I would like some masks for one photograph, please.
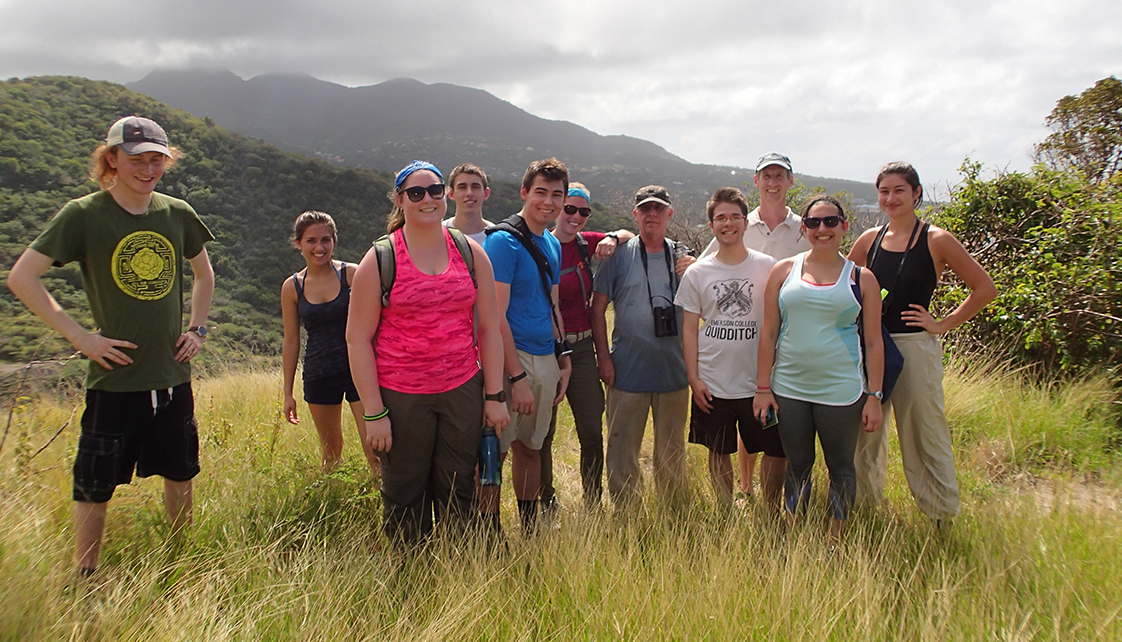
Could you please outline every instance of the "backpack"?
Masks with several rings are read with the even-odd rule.
[[[893,390],[903,369],[905,359],[885,326],[881,323],[882,337],[884,352],[884,365],[881,391],[883,395],[881,402],[887,401]],[[851,286],[859,305],[863,304],[860,283],[862,267],[854,265],[855,281]],[[859,335],[861,352],[864,360],[866,349],[862,312],[857,317],[857,330]],[[867,371],[864,375],[867,386],[868,377]]]
[[[587,241],[579,231],[575,237],[576,244],[579,260],[578,264],[561,270],[560,275],[563,276],[571,272],[577,272],[582,265],[589,277],[593,276],[591,257],[589,250]],[[586,310],[590,310],[589,301],[589,296],[586,290],[583,277],[578,273],[577,277],[581,288],[582,296],[582,301]]]
[[[389,296],[395,280],[396,272],[396,257],[391,234],[387,234],[381,237],[373,243],[380,273],[382,289],[382,305],[386,308],[389,304]],[[478,289],[474,263],[474,257],[466,235],[454,228],[444,228],[447,229],[469,272],[474,287]]]

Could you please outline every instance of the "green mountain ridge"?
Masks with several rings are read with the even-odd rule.
[[[217,327],[215,342],[254,353],[274,353],[280,346],[279,291],[283,279],[303,265],[299,255],[287,245],[292,223],[301,210],[325,210],[335,218],[341,232],[338,257],[357,262],[373,239],[383,233],[393,179],[377,171],[336,167],[319,160],[303,157],[237,134],[115,84],[72,77],[44,77],[0,82],[0,261],[3,277],[22,251],[66,201],[97,189],[86,177],[88,157],[102,141],[109,124],[121,116],[135,114],[154,118],[168,130],[170,142],[185,154],[161,181],[160,191],[189,201],[217,238],[207,246],[216,272],[217,286],[210,324]],[[4,288],[0,294],[0,359],[24,361],[33,357],[47,358],[73,352],[64,340],[37,320]],[[59,302],[86,325],[90,322],[77,264],[50,270],[44,280]]]
[[[90,154],[102,142],[108,125],[122,116],[135,114],[155,119],[167,129],[170,140],[184,155],[162,180],[158,191],[189,201],[217,238],[207,246],[218,280],[209,324],[215,328],[208,352],[220,359],[231,352],[278,355],[281,343],[279,292],[282,281],[304,264],[289,242],[292,222],[299,213],[313,208],[333,215],[341,232],[337,258],[358,262],[372,241],[384,233],[393,175],[372,169],[351,167],[281,149],[259,139],[229,131],[209,117],[199,117],[117,84],[74,77],[40,77],[0,82],[0,279],[66,201],[98,189],[86,176]],[[68,343],[31,314],[5,287],[0,290],[0,361],[20,362],[61,357],[74,352]],[[43,282],[64,308],[88,328],[92,326],[77,264],[49,270]],[[574,172],[574,178],[591,182],[595,200],[589,229],[605,230],[631,226],[629,187],[612,194],[596,188],[596,179]],[[520,209],[519,184],[500,176],[493,180],[486,216],[495,221]],[[646,171],[621,164],[603,170],[617,181],[644,182]],[[682,224],[703,219],[702,205],[678,201]],[[666,162],[686,163],[647,142],[629,139],[634,150],[652,150]],[[422,144],[402,152],[402,158],[426,157]],[[498,100],[483,91],[452,87],[489,101]],[[424,89],[421,83],[405,79],[391,83]],[[669,182],[670,189],[681,194],[682,181]],[[327,84],[309,77],[302,81],[317,87]],[[226,83],[243,82],[231,73]],[[622,211],[608,204],[622,202]]]
[[[332,214],[340,231],[336,257],[353,263],[361,259],[372,241],[384,234],[393,175],[369,169],[343,167],[288,151],[220,127],[210,118],[199,118],[116,84],[75,77],[41,77],[0,81],[0,279],[65,202],[98,189],[86,176],[90,155],[103,140],[108,126],[122,116],[135,114],[152,118],[165,126],[170,140],[184,155],[162,178],[158,191],[189,201],[217,238],[207,246],[216,274],[216,291],[209,322],[213,331],[208,352],[218,359],[231,352],[278,355],[281,344],[279,289],[284,279],[304,264],[289,242],[292,223],[300,212],[314,208]],[[0,288],[0,362],[57,358],[74,352],[64,339],[37,319],[5,288]],[[43,282],[61,305],[87,328],[92,326],[77,264],[48,270]],[[521,209],[517,183],[493,180],[487,215],[495,220]],[[597,202],[589,229],[617,229],[630,219]]]
[[[654,182],[671,188],[677,202],[695,218],[717,186],[741,185],[751,177],[752,169],[691,163],[650,142],[627,136],[603,136],[571,122],[543,119],[483,90],[444,83],[427,84],[408,78],[392,79],[376,85],[350,88],[305,75],[267,74],[244,80],[229,71],[201,70],[155,71],[128,87],[200,116],[209,117],[226,128],[275,144],[284,149],[326,158],[339,165],[395,171],[415,158],[424,158],[448,169],[462,162],[475,162],[496,178],[518,181],[530,161],[553,155],[567,163],[575,179],[589,185],[595,198],[622,210],[630,210],[630,199],[637,188]],[[829,192],[844,190],[854,195],[855,204],[876,204],[875,190],[871,183],[797,175],[799,180],[810,187],[822,186]]]

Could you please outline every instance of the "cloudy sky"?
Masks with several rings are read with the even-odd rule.
[[[268,72],[299,72],[350,86],[367,85],[402,76],[482,88],[539,116],[572,121],[602,134],[625,134],[649,140],[692,162],[752,166],[760,154],[774,149],[787,153],[801,173],[869,181],[886,160],[910,160],[930,188],[943,193],[967,155],[991,168],[1026,169],[1033,144],[1048,134],[1042,123],[1060,97],[1082,91],[1103,77],[1122,74],[1122,3],[1115,0],[917,1],[847,0],[788,2],[745,0],[571,0],[545,3],[520,0],[393,3],[366,0],[156,1],[148,3],[0,0],[0,78],[61,73],[122,82],[137,80],[154,68],[226,68],[245,78]]]

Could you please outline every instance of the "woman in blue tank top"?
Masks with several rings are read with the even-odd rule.
[[[919,509],[939,524],[956,516],[960,507],[949,427],[944,413],[942,351],[938,336],[968,321],[997,296],[993,280],[952,234],[918,219],[915,210],[924,195],[917,171],[908,163],[894,162],[883,166],[876,181],[880,209],[889,217],[887,225],[870,229],[857,240],[848,257],[859,265],[867,265],[888,292],[885,299],[883,322],[906,360],[890,401],[885,404],[883,430],[862,435],[857,448],[858,496],[876,503],[882,499],[887,467],[887,432],[889,417],[894,413],[905,476]],[[968,287],[970,294],[956,309],[937,321],[930,311],[930,302],[939,278],[947,267]]]
[[[288,278],[282,286],[281,298],[284,327],[283,354],[284,388],[283,414],[290,423],[299,424],[293,390],[296,370],[301,348],[301,324],[307,332],[303,373],[304,395],[321,443],[322,465],[325,470],[334,469],[341,461],[343,444],[341,412],[344,397],[349,403],[360,434],[360,443],[372,472],[379,471],[379,461],[363,438],[363,408],[350,374],[345,334],[350,295],[350,284],[357,266],[333,260],[333,252],[338,240],[335,223],[327,213],[310,211],[301,214],[295,221],[292,242],[306,260],[306,268]]]
[[[778,412],[778,431],[788,458],[784,489],[784,506],[790,521],[809,498],[817,435],[829,472],[831,521],[828,543],[831,550],[839,539],[855,495],[854,450],[861,430],[876,430],[881,422],[880,392],[883,369],[883,344],[881,339],[879,285],[867,269],[856,275],[853,263],[840,255],[839,246],[849,226],[842,205],[831,196],[819,195],[808,200],[801,210],[802,231],[810,241],[811,250],[776,263],[770,273],[765,293],[764,323],[759,342],[757,389],[754,405],[755,414],[765,425],[769,411]],[[867,363],[863,362],[857,323],[863,317]],[[857,297],[854,286],[856,277],[860,279],[861,301]]]

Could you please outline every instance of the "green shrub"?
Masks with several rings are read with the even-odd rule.
[[[1122,355],[1122,253],[1119,235],[1122,218],[1122,174],[1094,184],[1075,171],[1062,172],[1038,166],[1029,173],[1001,172],[989,180],[981,179],[982,165],[968,160],[962,165],[963,182],[952,190],[950,202],[936,212],[935,222],[954,234],[994,279],[998,292],[996,300],[949,338],[958,351],[975,352],[981,349],[1017,365],[1028,365],[1041,374],[1078,374],[1117,367]],[[938,291],[933,307],[947,313],[968,294],[960,281]]]

